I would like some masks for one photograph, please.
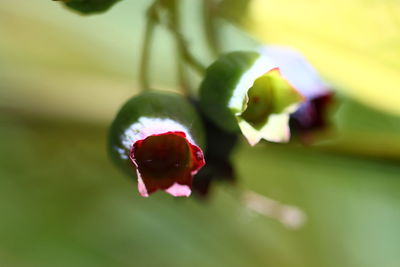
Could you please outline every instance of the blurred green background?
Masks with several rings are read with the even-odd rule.
[[[312,147],[293,145],[262,144],[252,149],[243,142],[235,152],[234,159],[239,178],[238,185],[240,189],[249,189],[285,204],[296,206],[306,214],[306,223],[300,229],[290,229],[273,219],[248,210],[239,195],[227,186],[216,186],[209,201],[200,201],[195,198],[176,199],[161,193],[146,199],[138,196],[135,182],[122,175],[109,161],[105,152],[107,127],[121,104],[137,91],[137,74],[145,12],[148,0],[122,1],[105,14],[86,17],[75,14],[54,1],[14,0],[0,5],[0,266],[242,266],[301,266],[400,267],[400,96],[400,15],[399,2],[393,0],[311,1],[253,1],[244,27],[258,40],[294,46],[303,53],[339,91],[344,100],[338,106],[334,118],[335,130],[328,140]],[[151,71],[153,87],[172,90],[178,85],[171,64],[175,64],[171,36],[164,31],[158,31]],[[186,32],[190,39],[190,48],[207,64],[211,59],[199,33],[200,26],[199,1],[185,0]],[[221,21],[226,49],[254,47],[254,42],[239,30]]]

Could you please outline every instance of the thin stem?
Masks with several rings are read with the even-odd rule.
[[[215,17],[213,13],[214,13],[214,8],[213,0],[202,0],[203,2],[203,17],[204,31],[207,43],[211,52],[212,52],[213,56],[217,57],[220,53],[221,52],[220,39],[219,41],[216,25]]]
[[[180,86],[182,89],[182,93],[187,96],[189,96],[191,95],[189,82],[188,83],[187,73],[184,67],[184,65],[179,55],[178,54],[177,70],[178,74],[178,78]]]
[[[170,30],[174,37],[177,45],[178,51],[182,59],[188,64],[197,72],[201,75],[203,75],[206,69],[206,67],[192,55],[193,54],[189,51],[187,43],[181,31],[181,23],[179,5],[179,0],[169,0],[168,4],[169,10],[170,20],[166,27]]]
[[[186,41],[181,33],[181,23],[180,12],[179,8],[180,0],[170,0],[169,5],[169,20],[167,24],[167,28],[171,31],[175,40],[177,52],[177,69],[179,82],[181,85],[183,93],[189,96],[191,93],[189,87],[190,86],[188,81],[187,72],[185,68],[185,63],[189,65],[196,71],[201,75],[203,75],[205,71],[205,67],[189,52]]]
[[[148,73],[149,73],[150,54],[151,50],[151,46],[153,38],[154,29],[156,24],[156,17],[155,17],[157,1],[156,0],[149,8],[146,15],[146,24],[144,37],[142,46],[142,50],[140,63],[139,78],[140,83],[142,90],[149,90],[150,88]]]
[[[187,88],[188,84],[184,64],[185,63],[192,67],[195,71],[201,75],[204,75],[206,67],[193,56],[189,50],[186,42],[183,36],[180,32],[179,4],[178,0],[156,0],[149,8],[147,12],[146,25],[142,49],[139,78],[142,90],[150,90],[149,76],[148,78],[152,40],[153,40],[154,29],[156,25],[162,23],[162,21],[158,16],[158,8],[166,8],[169,14],[169,20],[166,24],[167,29],[169,29],[173,35],[176,43],[178,58],[178,73],[180,82],[186,94],[188,92]]]
[[[188,64],[197,72],[201,75],[203,75],[205,73],[206,67],[193,56],[190,52],[187,47],[187,44],[183,37],[180,33],[175,33],[176,38],[181,52],[182,57],[185,61]]]
[[[179,4],[179,0],[170,0],[168,8],[169,8],[169,22],[167,23],[168,27],[174,35],[176,44],[177,66],[177,72],[179,83],[183,93],[190,96],[189,85],[187,78],[187,73],[184,67],[183,61],[184,61],[182,54],[182,50],[179,44],[178,38],[176,36],[180,29],[180,23]]]

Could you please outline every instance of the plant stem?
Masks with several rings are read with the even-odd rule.
[[[151,49],[155,25],[164,22],[158,16],[158,8],[165,8],[168,12],[169,20],[166,24],[166,26],[172,33],[176,43],[178,58],[178,73],[180,82],[186,94],[188,94],[188,85],[186,72],[184,66],[185,63],[192,67],[198,74],[203,75],[206,69],[206,67],[194,57],[188,49],[186,41],[180,31],[179,2],[181,0],[156,0],[148,9],[146,17],[146,24],[141,57],[139,79],[142,90],[150,90],[149,76],[148,78]]]
[[[177,32],[176,36],[179,47],[182,57],[185,61],[188,64],[197,72],[201,75],[202,75],[205,73],[206,67],[195,58],[190,52],[187,47],[186,41],[184,40],[182,35],[178,33]]]
[[[179,53],[182,59],[201,75],[203,75],[205,71],[206,67],[192,55],[188,48],[187,43],[181,31],[181,23],[179,6],[180,0],[168,0],[168,8],[170,19],[169,24],[168,22],[167,27],[171,32],[176,42]]]
[[[187,74],[185,67],[185,63],[189,65],[196,71],[201,75],[204,75],[205,67],[192,55],[188,49],[187,44],[181,32],[181,22],[179,5],[181,0],[170,0],[168,7],[169,15],[169,22],[167,23],[167,27],[171,32],[175,40],[177,52],[177,69],[179,82],[181,86],[183,93],[189,96],[191,95]]]
[[[203,20],[205,37],[210,50],[213,55],[213,56],[217,57],[220,53],[221,52],[221,48],[216,27],[216,23],[214,14],[214,5],[213,0],[200,0],[203,1]]]
[[[140,63],[139,78],[140,83],[142,90],[149,90],[150,88],[148,73],[149,73],[150,54],[151,50],[151,46],[153,38],[154,29],[156,24],[156,6],[158,2],[156,0],[149,8],[146,15],[146,21],[145,32],[142,46],[142,50]]]
[[[184,62],[182,50],[180,43],[177,36],[180,31],[180,19],[179,0],[170,0],[168,8],[169,12],[169,18],[168,27],[171,31],[174,37],[176,45],[177,65],[177,71],[178,79],[182,92],[183,93],[188,96],[190,93],[189,84],[187,78],[187,73],[184,67]]]

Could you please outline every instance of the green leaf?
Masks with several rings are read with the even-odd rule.
[[[122,1],[120,0],[65,0],[67,1],[63,1],[68,8],[75,10],[83,14],[86,14],[101,13],[106,11],[117,2]]]

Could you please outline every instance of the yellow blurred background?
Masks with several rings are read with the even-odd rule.
[[[400,2],[391,0],[386,1],[372,0],[340,0],[336,1],[324,0],[308,0],[302,1],[290,0],[274,1],[254,0],[250,7],[250,12],[253,22],[249,26],[250,31],[256,35],[261,41],[283,44],[295,47],[305,54],[326,78],[347,94],[361,101],[366,104],[390,113],[400,115],[400,92],[399,88],[400,78]]]

